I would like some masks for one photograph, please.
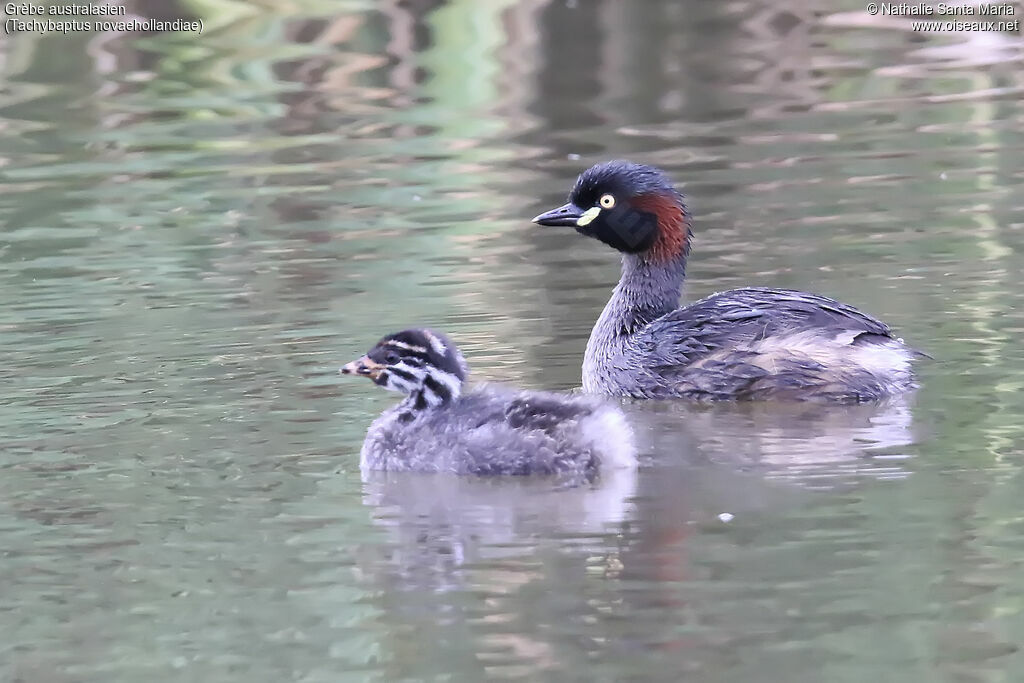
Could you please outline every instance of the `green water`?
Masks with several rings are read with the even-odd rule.
[[[1024,664],[1024,397],[1024,255],[1022,56],[1018,35],[913,33],[901,19],[867,16],[856,2],[541,1],[446,2],[139,0],[128,7],[138,16],[203,18],[203,34],[8,35],[0,47],[0,372],[6,385],[0,420],[0,680],[25,682],[445,680],[1018,681]],[[541,230],[528,219],[559,202],[582,167],[617,156],[665,167],[691,197],[696,233],[687,298],[745,284],[802,288],[844,299],[890,322],[907,341],[936,357],[921,367],[923,388],[910,402],[862,407],[641,405],[628,407],[646,450],[637,476],[610,477],[592,489],[554,490],[547,484],[420,477],[360,478],[357,453],[367,425],[393,398],[335,372],[386,332],[421,323],[447,331],[461,344],[477,376],[537,388],[575,388],[586,337],[618,274],[615,254],[568,231]]]

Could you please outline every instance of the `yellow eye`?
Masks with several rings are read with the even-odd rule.
[[[604,209],[610,209],[614,207],[616,202],[614,196],[610,194],[605,194],[600,197],[599,204]]]

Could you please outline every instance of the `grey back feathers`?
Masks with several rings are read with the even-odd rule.
[[[467,391],[463,385],[467,372],[463,356],[447,337],[435,331],[416,329],[386,336],[366,356],[378,371],[374,383],[407,394],[407,398],[378,417],[369,429],[361,451],[361,468],[367,470],[441,472],[471,475],[556,475],[566,482],[578,483],[595,477],[602,467],[635,467],[635,449],[632,433],[620,408],[596,397],[570,396],[546,392],[520,391],[496,385],[483,385]]]

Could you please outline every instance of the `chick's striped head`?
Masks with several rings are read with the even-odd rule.
[[[435,406],[443,404],[459,396],[467,373],[465,361],[460,351],[444,334],[427,329],[421,328],[402,331],[383,337],[366,355],[341,367],[341,373],[366,376],[379,386],[417,398],[425,406]]]

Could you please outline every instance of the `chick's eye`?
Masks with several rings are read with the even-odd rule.
[[[385,362],[390,365],[396,363],[400,358],[398,354],[393,351],[389,351],[385,357]]]
[[[607,209],[614,208],[616,201],[613,195],[609,194],[605,194],[600,197],[599,203],[602,208]]]

